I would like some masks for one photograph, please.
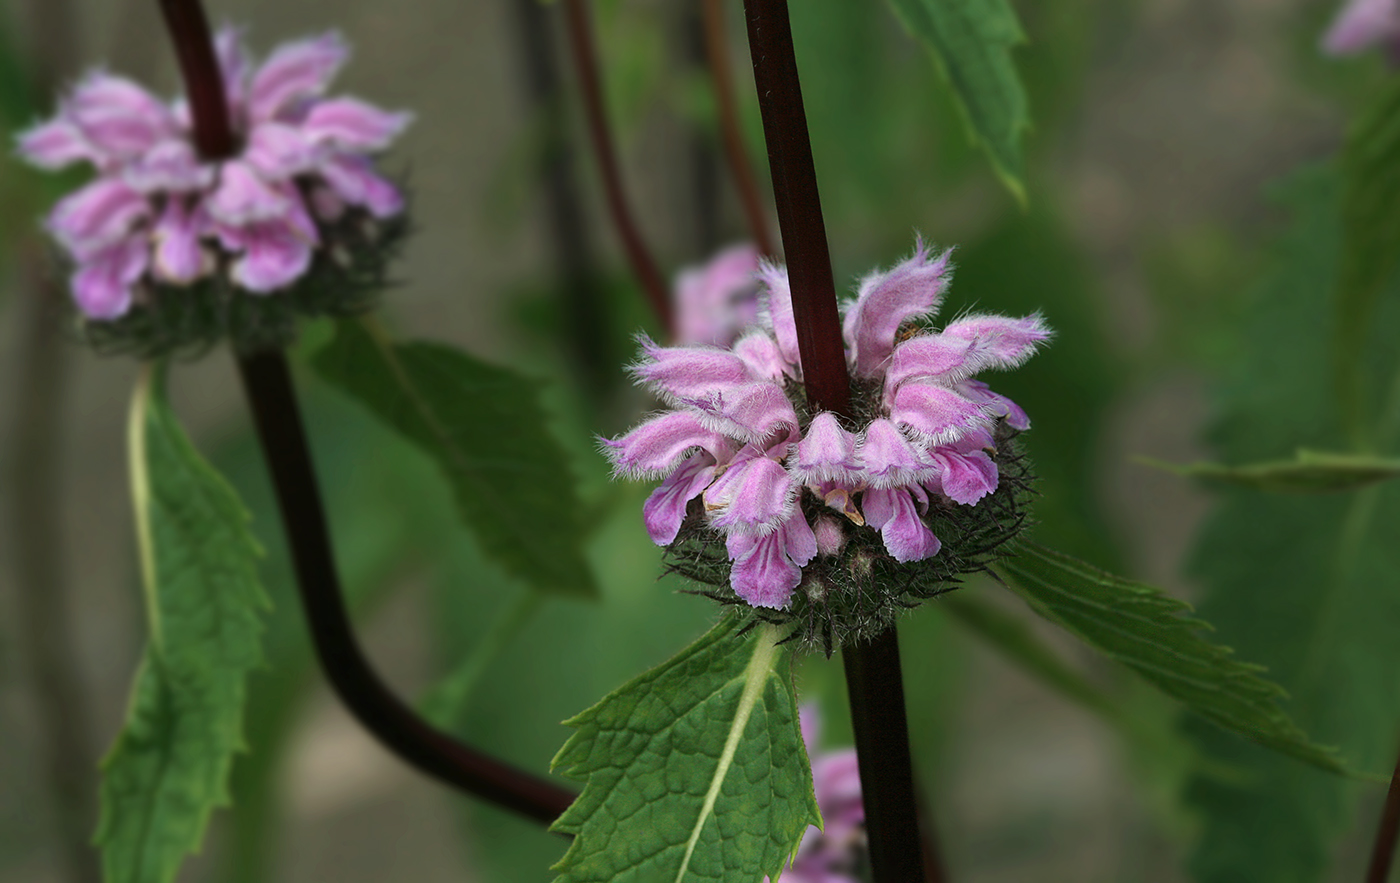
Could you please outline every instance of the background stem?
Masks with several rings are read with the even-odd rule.
[[[673,311],[668,286],[638,230],[624,194],[614,146],[603,100],[587,0],[563,0],[568,36],[584,106],[588,130],[604,188],[606,203],[632,269],[654,311],[668,331],[674,330]]]
[[[390,750],[421,771],[459,789],[548,824],[573,802],[574,793],[478,752],[431,727],[386,688],[360,650],[344,603],[333,559],[326,520],[285,358],[279,350],[239,357],[238,364],[262,449],[270,470],[316,652],[334,689],[358,720]]]
[[[1368,872],[1366,878],[1367,883],[1386,883],[1393,861],[1398,835],[1400,835],[1400,759],[1397,764],[1390,783],[1381,820],[1378,825]]]

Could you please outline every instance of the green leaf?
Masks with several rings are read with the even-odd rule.
[[[424,342],[393,344],[375,329],[354,321],[341,321],[332,342],[314,357],[313,365],[324,379],[351,395],[435,459],[450,483],[463,521],[475,531],[489,556],[538,590],[594,598],[598,591],[581,551],[582,519],[567,456],[550,432],[538,403],[539,384],[444,345]]]
[[[1279,706],[1285,690],[1261,676],[1263,667],[1234,659],[1231,649],[1206,641],[1201,634],[1210,625],[1188,615],[1191,606],[1150,586],[1121,579],[1075,559],[1028,542],[1013,556],[993,567],[1038,614],[1073,633],[1099,652],[1126,666],[1206,720],[1267,747],[1333,772],[1346,771],[1333,751],[1314,745]]]
[[[1390,84],[1351,130],[1342,156],[1342,220],[1343,242],[1337,281],[1335,341],[1333,355],[1341,404],[1340,415],[1352,441],[1361,441],[1367,434],[1363,404],[1366,379],[1361,359],[1368,333],[1373,329],[1373,313],[1382,290],[1400,260],[1400,144],[1400,84]]]
[[[681,883],[694,880],[757,881],[766,875],[774,878],[795,850],[808,824],[820,824],[807,755],[802,741],[788,658],[776,627],[762,625],[747,640],[736,634],[741,618],[730,615],[679,655],[625,685],[566,723],[577,729],[554,759],[553,768],[588,782],[583,793],[551,829],[576,837],[556,869],[562,872],[555,882]]]
[[[942,75],[949,82],[966,117],[972,139],[986,150],[999,176],[1020,202],[1026,202],[1020,136],[1031,127],[1027,100],[1011,56],[1011,49],[1026,39],[1009,0],[889,0],[901,22],[931,52]]]
[[[1141,462],[1187,477],[1197,478],[1208,482],[1276,493],[1322,493],[1350,491],[1378,483],[1400,475],[1400,459],[1386,458],[1354,454],[1342,454],[1299,449],[1292,460],[1279,460],[1241,466],[1229,466],[1206,462],[1182,465],[1172,464],[1149,458],[1139,458]]]
[[[1239,489],[1222,489],[1191,554],[1191,573],[1202,587],[1201,611],[1239,652],[1269,666],[1270,673],[1291,695],[1290,712],[1315,738],[1338,745],[1350,764],[1362,770],[1387,770],[1395,763],[1395,733],[1400,730],[1400,642],[1395,641],[1395,623],[1400,621],[1400,545],[1400,484],[1389,482],[1346,495],[1267,495]],[[1337,450],[1347,445],[1334,386],[1326,369],[1339,315],[1330,301],[1342,252],[1341,183],[1333,170],[1319,169],[1294,176],[1279,193],[1293,220],[1272,251],[1268,271],[1253,293],[1248,323],[1239,331],[1234,369],[1217,395],[1217,420],[1208,435],[1216,457],[1229,462],[1265,461],[1286,456],[1300,446]],[[1185,795],[1201,822],[1201,834],[1190,863],[1198,880],[1215,883],[1245,879],[1287,883],[1314,883],[1335,870],[1331,854],[1338,839],[1354,829],[1358,783],[1316,773],[1199,727],[1191,733],[1203,752],[1242,771],[1244,783],[1198,775]],[[1393,278],[1379,291],[1370,330],[1355,352],[1370,393],[1362,399],[1363,412],[1378,416],[1378,453],[1396,457],[1396,426],[1400,413],[1394,328],[1400,326],[1400,287]]]
[[[166,883],[174,878],[183,855],[198,848],[212,808],[228,803],[228,776],[234,753],[241,750],[246,675],[260,662],[261,615],[268,603],[255,575],[259,551],[247,528],[247,515],[235,493],[200,457],[178,425],[165,396],[163,367],[145,376],[132,404],[130,431],[132,483],[150,634],[123,730],[103,764],[102,813],[96,840],[101,848],[107,883]]]

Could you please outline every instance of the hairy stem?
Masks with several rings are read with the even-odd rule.
[[[762,254],[770,258],[776,258],[775,245],[769,232],[767,216],[754,171],[744,147],[727,44],[722,0],[703,0],[704,40],[710,74],[714,88],[724,151],[753,240]]]
[[[750,48],[768,152],[781,234],[787,263],[805,387],[813,410],[827,410],[849,418],[850,390],[827,243],[785,0],[745,0]],[[867,645],[847,646],[843,652],[875,883],[918,883],[925,880],[896,631],[892,627]]]
[[[607,206],[629,262],[637,279],[656,314],[668,330],[674,329],[673,312],[668,287],[638,230],[623,190],[613,141],[604,106],[587,0],[563,0],[569,42],[584,106],[589,135],[602,180]]]
[[[239,367],[263,452],[269,466],[316,652],[334,689],[356,718],[390,750],[423,772],[457,788],[548,824],[567,808],[576,796],[572,792],[483,754],[434,729],[389,691],[365,658],[355,638],[334,565],[326,519],[286,361],[280,350],[239,357]]]
[[[207,18],[199,0],[159,0],[161,11],[175,48],[191,111],[195,146],[202,158],[212,161],[229,158],[237,152],[238,146],[233,133],[222,76],[217,60]]]

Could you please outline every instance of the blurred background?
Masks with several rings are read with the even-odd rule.
[[[1059,337],[1023,371],[993,381],[1033,415],[1027,446],[1041,476],[1037,538],[1188,599],[1197,591],[1181,567],[1209,499],[1183,480],[1133,462],[1137,454],[1180,462],[1207,456],[1199,436],[1263,247],[1284,220],[1265,195],[1269,182],[1338,148],[1360,84],[1380,76],[1375,60],[1344,64],[1319,58],[1315,45],[1335,5],[1311,0],[1069,0],[1016,3],[1030,40],[1016,55],[1031,101],[1027,209],[1019,208],[974,149],[927,55],[882,4],[803,0],[791,12],[838,286],[908,253],[915,233],[959,250],[948,310],[1043,311]],[[247,41],[262,56],[280,41],[335,27],[356,49],[337,89],[418,117],[385,164],[409,182],[416,228],[383,309],[401,336],[442,339],[540,378],[585,497],[600,512],[590,550],[605,592],[601,604],[538,598],[481,560],[430,463],[307,374],[300,377],[341,561],[371,654],[403,696],[421,697],[468,739],[541,772],[568,734],[558,722],[680,648],[714,621],[713,606],[664,578],[637,511],[649,488],[609,486],[591,437],[620,431],[648,406],[622,376],[634,332],[649,321],[604,212],[554,7],[527,0],[300,0],[210,0],[211,19],[248,24]],[[138,365],[74,346],[38,297],[49,262],[34,220],[62,191],[9,158],[0,167],[0,406],[5,526],[0,527],[0,879],[14,883],[94,883],[81,841],[92,828],[99,758],[118,728],[144,635],[125,470],[125,412]],[[235,808],[217,813],[203,852],[180,873],[190,883],[546,880],[565,844],[529,824],[449,793],[388,756],[338,707],[310,662],[267,484],[229,357],[222,350],[174,372],[174,402],[199,445],[243,493],[267,553],[266,584],[277,605],[264,640],[268,665],[252,679],[246,754],[234,770]],[[1182,763],[1170,750],[1148,758],[1097,717],[1053,694],[928,604],[901,627],[918,766],[955,881],[1177,881],[1194,831],[1178,800]],[[669,273],[747,235],[720,151],[695,3],[606,0],[594,4],[610,109],[623,151],[625,183],[646,237]],[[55,88],[93,65],[129,75],[168,95],[177,89],[173,57],[150,0],[8,0],[0,9],[9,132],[51,113]],[[1172,706],[1121,678],[1069,639],[1034,628],[1144,720],[1171,721]],[[839,661],[811,658],[800,666],[800,692],[823,703],[828,746],[848,744]],[[751,157],[764,157],[738,2],[726,7]],[[1360,813],[1336,877],[1357,876],[1380,793]],[[498,654],[473,664],[471,652],[500,621],[515,636]],[[41,501],[20,501],[23,476],[52,474]],[[29,505],[53,506],[62,531],[46,538]],[[588,303],[589,323],[565,319],[568,304]],[[432,688],[456,670],[450,702]],[[19,563],[46,559],[37,584]],[[967,588],[1002,603],[993,585]]]

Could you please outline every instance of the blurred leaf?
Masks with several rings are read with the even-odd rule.
[[[1108,657],[1123,664],[1201,716],[1227,730],[1322,769],[1342,773],[1345,769],[1332,751],[1313,744],[1277,703],[1287,695],[1282,688],[1260,676],[1263,667],[1234,659],[1229,648],[1210,643],[1200,633],[1211,628],[1206,622],[1187,616],[1191,606],[1149,586],[1125,580],[1043,547],[1024,543],[1016,555],[993,566],[1038,614],[1071,632]]]
[[[973,140],[981,143],[1003,181],[1021,203],[1026,201],[1021,137],[1031,126],[1026,96],[1011,56],[1011,48],[1026,39],[1009,0],[889,0],[903,25],[930,50],[942,75],[949,82],[963,110]]]
[[[745,638],[735,634],[742,618],[730,615],[674,659],[634,679],[567,723],[577,729],[556,757],[552,767],[587,782],[583,793],[550,829],[576,836],[558,869],[557,883],[578,880],[637,881],[775,877],[796,848],[808,824],[821,824],[801,735],[788,655],[779,645],[780,629],[763,624]]]
[[[1238,466],[1229,466],[1206,462],[1190,464],[1173,464],[1149,458],[1138,458],[1141,462],[1182,476],[1202,479],[1208,482],[1278,493],[1321,493],[1351,491],[1387,480],[1400,474],[1400,460],[1352,454],[1341,454],[1299,449],[1293,459]]]
[[[102,816],[97,835],[108,883],[164,883],[174,878],[183,855],[197,848],[212,809],[228,802],[227,780],[234,752],[241,749],[246,674],[259,662],[260,613],[269,605],[257,580],[258,548],[247,528],[247,515],[234,491],[199,456],[178,425],[165,396],[163,367],[144,377],[133,402],[130,430],[132,480],[150,633],[123,730],[103,764]]]
[[[1400,621],[1400,547],[1393,541],[1400,529],[1400,486],[1393,482],[1345,495],[1269,495],[1237,489],[1222,490],[1191,555],[1191,572],[1205,588],[1200,610],[1243,655],[1268,665],[1271,673],[1293,696],[1289,711],[1315,738],[1338,745],[1350,764],[1362,770],[1388,769],[1394,762],[1395,734],[1400,727],[1400,642],[1395,641],[1395,624]],[[1334,388],[1326,371],[1338,314],[1326,296],[1334,290],[1342,239],[1338,175],[1318,168],[1291,178],[1278,194],[1292,213],[1292,225],[1273,247],[1268,273],[1256,288],[1250,320],[1240,333],[1237,364],[1218,395],[1219,417],[1209,435],[1217,457],[1232,462],[1266,461],[1286,456],[1300,446],[1334,450],[1346,447]],[[1198,880],[1219,883],[1244,879],[1296,883],[1325,879],[1336,839],[1351,829],[1359,787],[1353,782],[1320,774],[1199,727],[1190,730],[1205,754],[1242,771],[1243,782],[1198,775],[1185,795],[1202,824],[1191,866]],[[1375,300],[1373,326],[1356,354],[1366,378],[1396,377],[1394,327],[1400,327],[1400,288],[1391,281]],[[1380,415],[1380,453],[1394,456],[1400,401],[1393,378],[1389,396],[1363,399],[1363,411]]]
[[[598,594],[592,574],[582,556],[580,507],[564,453],[550,432],[538,403],[540,391],[538,384],[444,345],[426,343],[393,344],[359,322],[339,322],[335,339],[312,360],[321,377],[355,398],[437,460],[452,486],[463,521],[478,533],[487,552],[538,590],[588,597]]]
[[[1360,442],[1366,435],[1363,388],[1367,380],[1361,360],[1379,293],[1394,273],[1400,254],[1400,84],[1390,84],[1350,131],[1342,157],[1342,242],[1336,301],[1335,351],[1338,391],[1342,401],[1340,415],[1352,441]]]

